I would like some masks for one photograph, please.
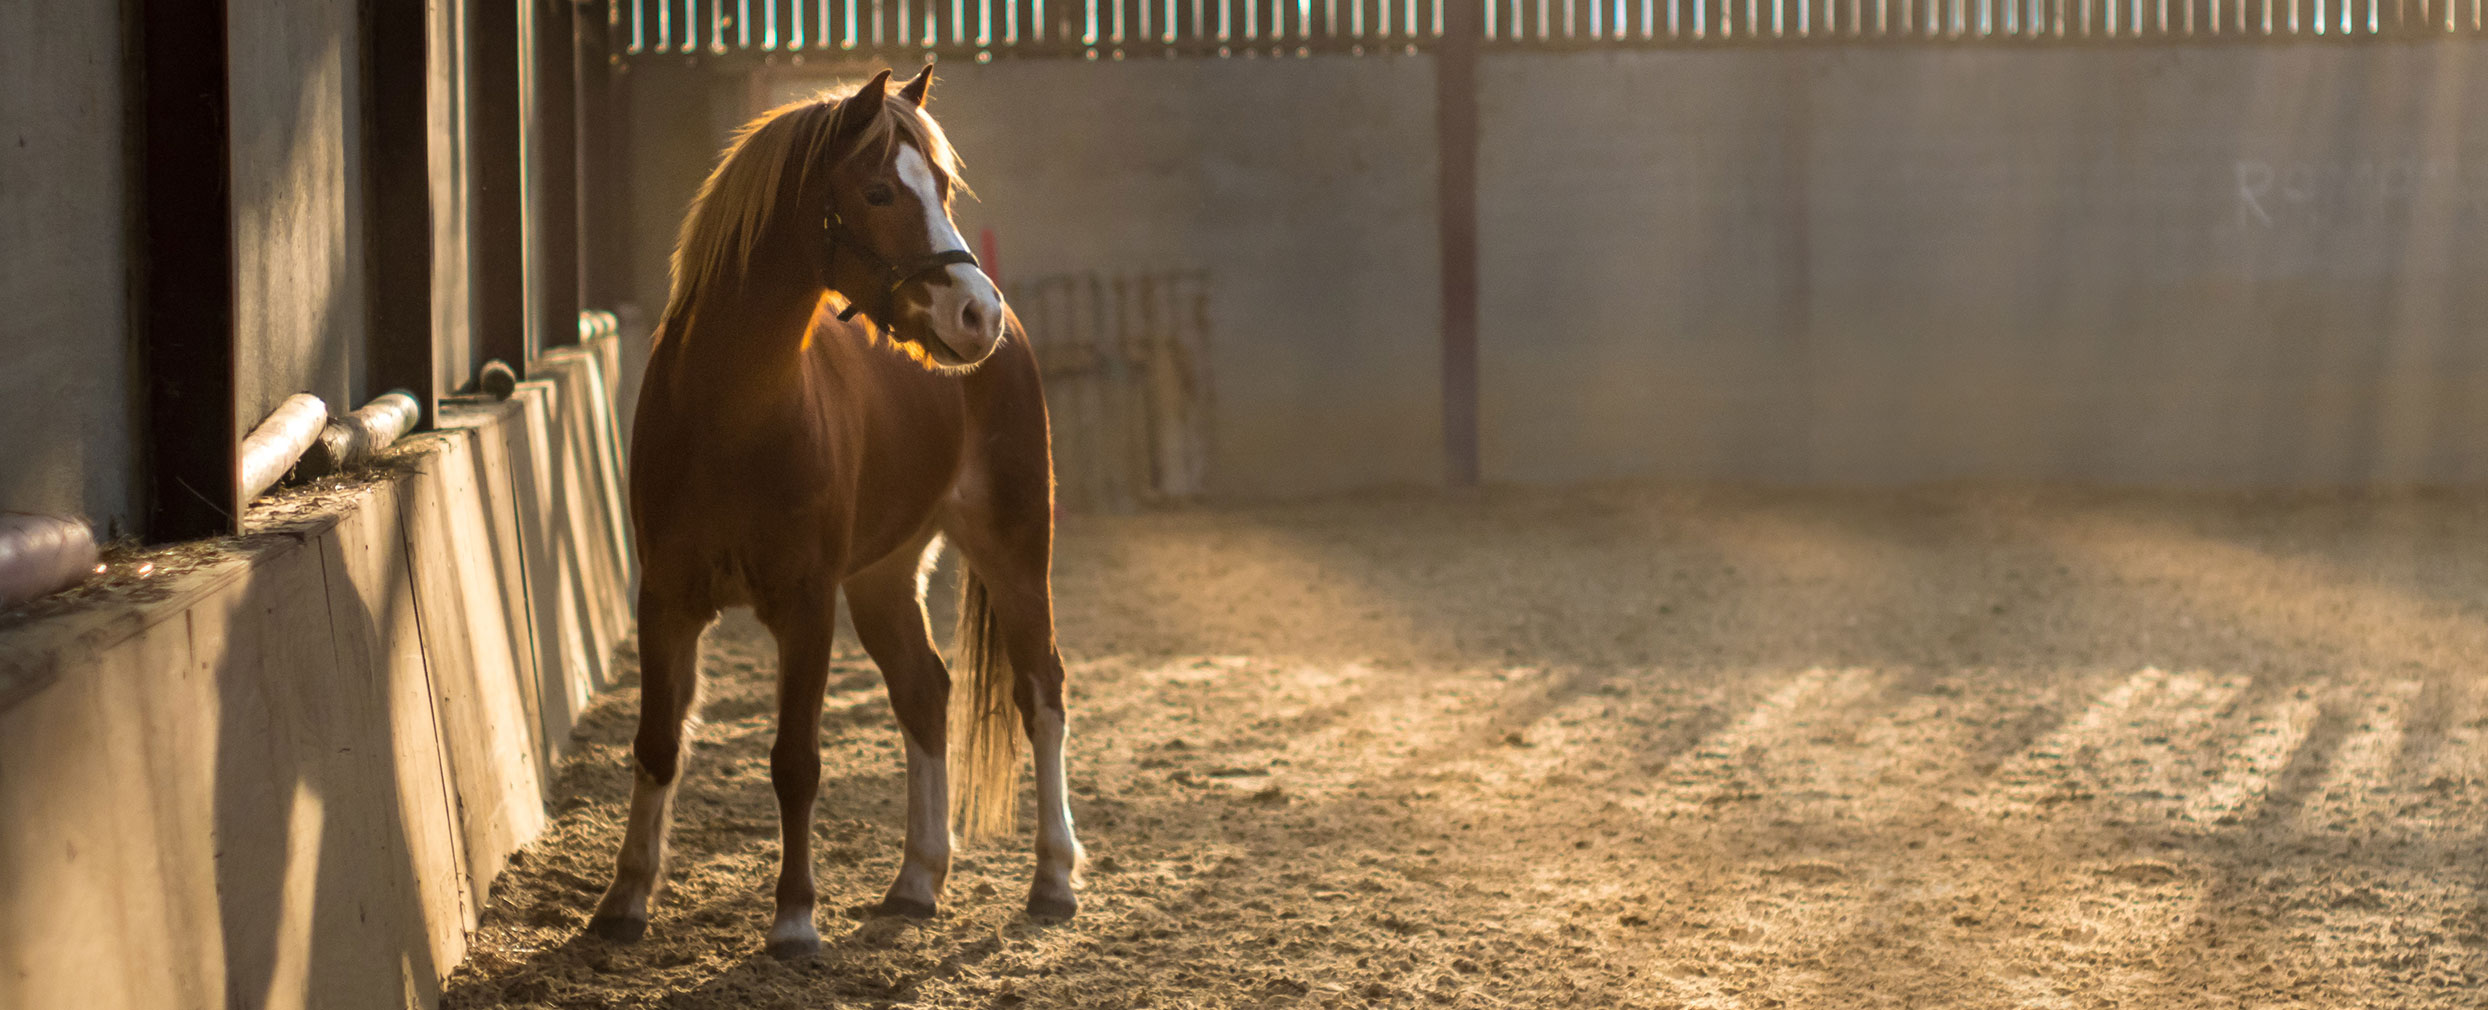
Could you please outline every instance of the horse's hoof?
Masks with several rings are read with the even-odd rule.
[[[821,951],[821,941],[816,937],[804,937],[769,941],[765,947],[766,954],[779,961],[789,961],[816,957]]]
[[[821,941],[816,937],[798,937],[768,941],[765,947],[766,954],[779,961],[789,961],[816,957],[821,951]]]
[[[600,915],[592,918],[586,929],[588,934],[615,943],[635,943],[643,937],[648,927],[648,920],[644,918],[618,915]]]
[[[1026,906],[1026,913],[1033,920],[1055,922],[1070,920],[1077,914],[1078,902],[1076,896],[1052,896],[1032,894]]]
[[[938,911],[935,904],[914,899],[891,896],[883,899],[868,909],[868,914],[874,916],[896,916],[920,920],[933,918]]]

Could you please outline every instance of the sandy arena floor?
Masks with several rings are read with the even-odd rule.
[[[964,850],[942,916],[926,924],[823,915],[824,956],[783,966],[758,953],[778,845],[766,760],[772,685],[766,633],[736,617],[708,636],[706,710],[679,815],[675,871],[646,941],[628,948],[576,937],[617,846],[635,690],[615,690],[590,713],[559,782],[556,825],[501,878],[448,1006],[674,1007],[2478,1007],[2488,995],[2488,497],[2180,496],[1974,489],[1877,494],[1611,489],[1066,519],[1057,571],[1061,637],[1072,667],[1074,808],[1092,857],[1080,918],[1048,927],[1024,918],[1028,838]],[[847,640],[831,683],[819,841],[826,908],[876,899],[896,869],[902,801],[899,740],[873,670]]]

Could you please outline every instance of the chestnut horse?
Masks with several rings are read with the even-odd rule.
[[[1052,469],[1039,373],[1024,332],[959,236],[949,214],[958,161],[925,107],[930,66],[893,93],[887,70],[851,95],[794,103],[761,115],[738,134],[691,204],[673,260],[672,290],[654,342],[634,426],[628,495],[644,573],[637,603],[643,681],[631,808],[614,878],[588,931],[627,943],[643,934],[663,866],[670,806],[683,766],[683,725],[696,701],[698,639],[722,607],[750,605],[779,646],[778,718],[770,772],[782,820],[781,865],[766,950],[782,958],[818,951],[810,822],[821,774],[818,737],[838,596],[843,589],[859,641],[880,669],[905,741],[907,800],[903,862],[877,911],[921,917],[933,914],[949,868],[954,811],[968,836],[1009,827],[1016,805],[1014,712],[1034,748],[1040,820],[1029,915],[1057,919],[1077,911],[1072,879],[1081,855],[1065,800],[1063,674],[1051,612]],[[924,571],[945,537],[967,561],[956,657],[968,679],[954,718],[950,675],[932,642],[922,599]]]

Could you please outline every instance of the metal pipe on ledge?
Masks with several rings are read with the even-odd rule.
[[[287,473],[318,438],[328,420],[325,404],[319,397],[306,393],[298,393],[288,398],[245,438],[241,447],[241,500],[246,503],[254,500],[271,488]]]
[[[613,335],[618,332],[619,321],[615,313],[609,311],[591,309],[582,311],[579,315],[579,338],[582,343],[592,340]]]
[[[421,406],[406,390],[392,390],[343,418],[328,419],[324,402],[308,393],[290,396],[243,440],[241,454],[244,501],[257,499],[300,463],[306,475],[320,476],[360,465],[410,431],[420,418]],[[79,519],[27,513],[0,512],[0,610],[12,607],[75,585],[96,573],[100,551],[91,528]]]
[[[307,477],[325,476],[361,466],[413,429],[420,418],[422,407],[412,394],[404,390],[393,390],[376,398],[352,413],[329,421],[302,457],[299,470]]]
[[[0,609],[10,608],[74,585],[95,573],[99,552],[91,527],[79,519],[47,515],[9,512],[0,514]]]

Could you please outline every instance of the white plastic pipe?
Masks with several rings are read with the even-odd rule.
[[[94,572],[99,552],[90,527],[83,521],[65,517],[13,512],[0,514],[0,609],[9,608],[76,584]]]
[[[618,331],[618,318],[613,312],[602,310],[585,310],[580,313],[578,325],[580,342],[585,342],[602,337],[610,336]]]
[[[402,390],[393,390],[381,395],[347,417],[367,434],[366,450],[372,454],[383,450],[410,431],[420,419],[422,407],[410,392]]]
[[[241,450],[242,501],[246,503],[256,499],[281,479],[317,438],[327,423],[328,417],[324,401],[308,393],[298,393],[288,398],[244,439]]]
[[[302,457],[301,466],[306,476],[323,476],[362,465],[411,430],[420,418],[421,406],[411,394],[402,390],[394,390],[376,398],[361,408],[343,417],[330,420],[323,429],[316,444]]]

